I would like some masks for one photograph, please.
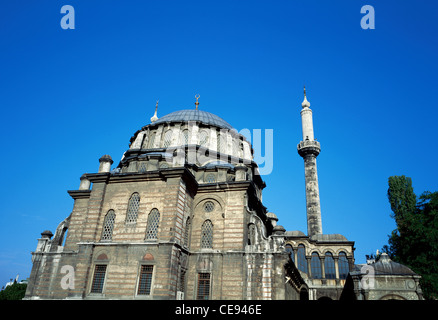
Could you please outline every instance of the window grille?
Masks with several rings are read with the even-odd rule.
[[[186,129],[182,131],[182,141],[181,141],[183,145],[185,145],[189,144],[189,133],[187,129]]]
[[[189,239],[189,232],[191,221],[190,222],[190,218],[191,217],[187,218],[184,232],[184,246],[187,247],[188,247]]]
[[[91,293],[102,293],[103,289],[107,265],[96,265],[95,268],[93,280],[91,289]]]
[[[151,133],[150,136],[149,142],[148,144],[148,148],[154,148],[155,137],[155,133]]]
[[[214,183],[216,182],[216,178],[214,174],[212,173],[208,174],[207,173],[205,180],[206,183]]]
[[[305,255],[305,248],[302,244],[298,246],[297,257],[297,268],[303,272],[306,273],[308,272],[307,263],[307,261]]]
[[[336,277],[335,266],[333,256],[330,252],[327,252],[325,255],[324,265],[325,267],[325,278],[328,279],[335,279]]]
[[[204,211],[208,213],[213,211],[215,207],[214,203],[211,201],[207,201],[204,205]]]
[[[141,161],[143,162],[140,162],[138,170],[138,172],[143,173],[145,173],[147,170],[147,166],[146,161]]]
[[[208,132],[204,130],[200,132],[200,145],[203,146],[207,146],[208,140]]]
[[[112,237],[115,219],[115,214],[114,210],[109,210],[104,219],[103,229],[102,233],[101,240],[112,240]]]
[[[162,162],[159,166],[160,169],[165,169],[169,168],[169,164],[166,162]]]
[[[133,193],[130,199],[129,199],[127,212],[126,219],[125,223],[130,224],[135,224],[137,220],[139,207],[140,197],[138,193]]]
[[[170,146],[172,139],[172,130],[169,130],[165,132],[164,138],[163,147],[165,147],[165,148]]]
[[[209,299],[210,287],[210,274],[208,273],[199,273],[198,276],[198,285],[197,296],[197,300],[207,300]]]
[[[213,248],[213,225],[211,221],[210,220],[206,220],[203,224],[201,228],[201,248]]]
[[[145,240],[150,240],[157,239],[158,228],[159,224],[160,214],[158,210],[154,208],[149,214],[147,224],[146,236]]]
[[[232,142],[232,155],[238,157],[239,157],[239,145],[240,147],[239,140],[237,139],[233,139]]]
[[[316,279],[320,279],[322,278],[322,274],[321,261],[318,254],[319,253],[313,252],[311,258],[311,272],[312,278]]]
[[[153,266],[151,265],[143,265],[141,266],[140,275],[138,289],[137,294],[140,295],[150,295],[151,291],[152,278],[153,272]]]
[[[345,252],[340,252],[339,255],[338,265],[339,273],[339,278],[342,279],[346,279],[347,276],[349,272],[349,264]]]
[[[227,141],[226,135],[224,134],[218,134],[217,141],[217,151],[221,153],[226,153]]]

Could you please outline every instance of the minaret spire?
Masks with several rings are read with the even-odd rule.
[[[157,114],[157,110],[159,101],[158,99],[156,102],[155,110],[155,114],[154,112],[153,118],[152,116],[151,119],[150,119],[152,123],[158,120]]]
[[[316,159],[320,152],[320,144],[314,138],[312,111],[310,108],[310,104],[307,100],[305,86],[304,88],[304,98],[302,105],[301,115],[303,139],[297,146],[298,152],[304,160],[305,168],[306,203],[308,236],[312,236],[318,234],[322,234],[322,228],[320,202],[317,172]]]

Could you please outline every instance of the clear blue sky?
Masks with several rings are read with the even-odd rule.
[[[296,145],[301,139],[300,111],[305,83],[314,118],[315,134],[323,150],[317,159],[324,233],[340,233],[356,243],[356,263],[363,263],[365,255],[387,244],[387,236],[395,227],[386,195],[388,176],[403,174],[412,178],[415,192],[438,191],[437,144],[438,4],[434,1],[373,1],[365,0],[325,1],[99,1],[71,0],[29,1],[18,0],[0,2],[0,64],[1,148],[0,165],[2,169],[0,188],[0,287],[18,273],[22,279],[28,277],[31,269],[31,255],[43,230],[55,231],[58,224],[72,212],[73,202],[66,190],[78,189],[81,174],[98,171],[98,158],[109,153],[117,164],[135,131],[147,124],[154,111],[155,100],[160,99],[158,117],[183,108],[194,108],[194,94],[200,94],[200,108],[221,116],[237,129],[274,129],[274,171],[263,177],[267,185],[263,197],[265,206],[279,217],[279,223],[289,230],[306,231],[304,172],[303,159],[297,154]],[[375,30],[362,30],[360,8],[367,3],[375,8]],[[63,30],[60,25],[62,5],[72,5],[75,9],[75,30]]]

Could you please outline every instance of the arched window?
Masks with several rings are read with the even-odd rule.
[[[138,168],[138,172],[143,173],[145,173],[147,170],[147,165],[146,161],[141,161]]]
[[[125,223],[128,224],[135,224],[137,220],[139,207],[140,197],[138,193],[133,193],[129,199]]]
[[[152,209],[148,216],[146,234],[145,240],[152,240],[157,239],[158,229],[160,217],[160,215],[159,211],[155,208],[153,209]]]
[[[317,252],[313,252],[311,258],[311,270],[312,278],[317,279],[321,279],[322,277],[321,261]]]
[[[248,226],[248,245],[254,245],[255,243],[256,229],[255,224],[251,223]]]
[[[190,217],[188,217],[186,221],[186,223],[184,233],[184,246],[187,247],[188,247],[189,241],[189,235],[191,220],[190,222]]]
[[[339,255],[338,264],[339,274],[339,278],[342,279],[346,279],[347,276],[349,272],[349,265],[346,254],[345,252],[340,252]]]
[[[334,279],[336,278],[335,265],[332,253],[328,252],[326,252],[324,261],[325,271],[325,278],[328,279]]]
[[[214,183],[216,182],[216,178],[214,174],[212,173],[210,173],[206,175],[205,182],[208,183]]]
[[[170,146],[172,139],[172,130],[167,130],[165,133],[163,141],[163,147],[165,148]]]
[[[289,255],[293,262],[294,260],[294,254],[293,249],[291,245],[287,244],[285,247],[286,253],[287,251]]]
[[[200,133],[200,139],[199,137],[200,141],[199,142],[201,146],[207,146],[208,142],[208,132],[206,130],[202,130]]]
[[[217,140],[217,151],[221,153],[225,153],[226,152],[227,140],[225,133],[218,133]]]
[[[239,140],[237,139],[233,139],[232,142],[232,155],[237,156],[235,157],[239,157]]]
[[[201,248],[213,248],[213,225],[211,221],[209,220],[205,220],[201,228]]]
[[[155,132],[153,132],[152,134],[151,132],[148,143],[148,147],[149,149],[154,148],[155,136]]]
[[[297,256],[297,268],[303,272],[306,273],[308,272],[307,263],[307,261],[305,255],[305,249],[304,245],[300,244],[298,247]]]
[[[181,144],[184,145],[185,145],[189,144],[189,131],[186,129],[182,131]]]
[[[105,215],[101,240],[112,240],[112,237],[115,219],[115,214],[114,210],[109,210],[107,214]]]

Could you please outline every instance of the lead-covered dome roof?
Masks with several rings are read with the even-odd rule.
[[[168,114],[160,118],[153,123],[154,125],[157,124],[169,122],[177,122],[184,121],[182,122],[195,121],[199,121],[205,124],[207,124],[222,128],[228,129],[232,129],[231,125],[223,119],[216,115],[206,111],[200,110],[180,110]]]

